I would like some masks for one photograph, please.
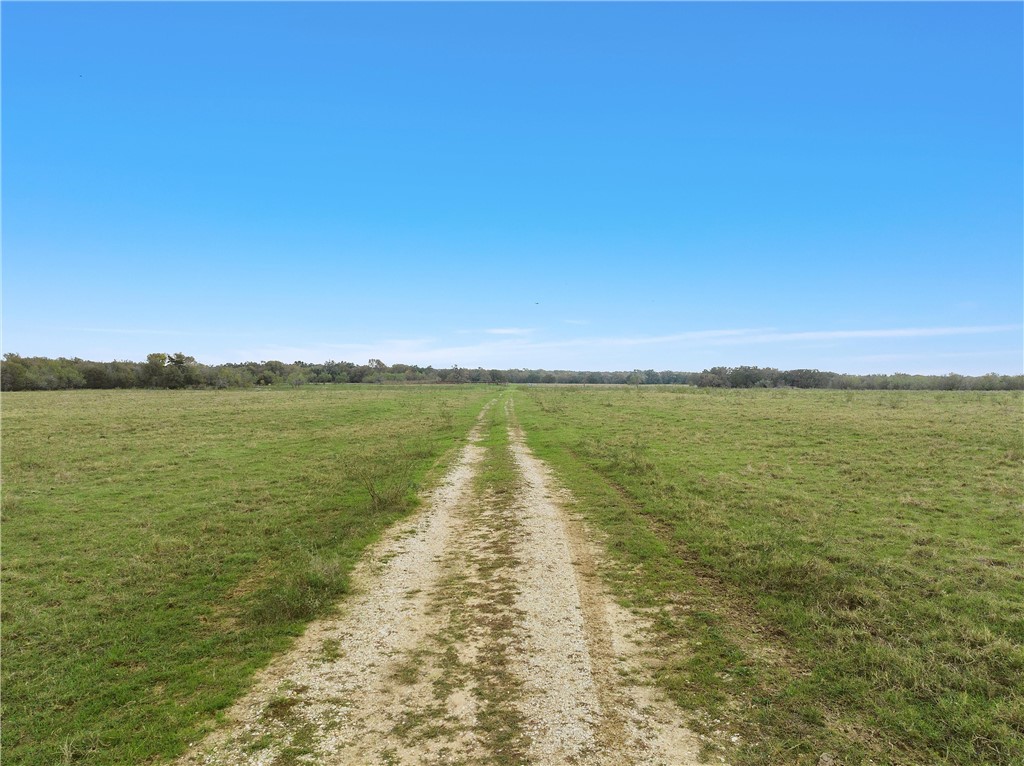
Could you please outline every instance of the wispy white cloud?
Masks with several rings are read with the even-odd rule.
[[[171,337],[226,338],[243,337],[259,337],[259,333],[251,332],[222,331],[214,330],[196,330],[165,328],[156,329],[148,328],[113,327],[57,327],[53,331],[65,333],[80,333],[110,335]]]
[[[132,335],[175,336],[185,336],[203,334],[187,331],[167,329],[123,328],[83,327],[62,327],[57,329],[62,332],[75,332],[105,334]]]
[[[893,328],[849,330],[780,331],[773,328],[747,328],[701,330],[649,336],[586,336],[537,338],[534,331],[518,332],[521,328],[492,328],[506,332],[487,332],[491,336],[475,342],[452,343],[438,337],[394,338],[371,342],[294,345],[268,345],[234,352],[232,360],[267,359],[322,361],[330,358],[356,361],[377,357],[389,363],[397,362],[439,366],[527,367],[557,366],[578,369],[609,369],[622,364],[645,364],[649,354],[656,356],[666,354],[665,358],[697,360],[690,353],[711,353],[716,349],[773,346],[787,350],[842,346],[846,341],[874,340],[878,341],[1003,333],[1022,330],[1020,325],[923,328]],[[921,353],[915,349],[904,349],[910,353]],[[784,352],[772,351],[772,357]],[[743,351],[744,357],[754,352]]]
[[[993,350],[925,353],[893,353],[858,355],[847,357],[847,359],[855,361],[882,362],[951,359],[980,359],[1005,357],[1020,352],[1012,349],[991,349]]]
[[[668,345],[676,344],[710,346],[719,345],[746,345],[813,341],[830,342],[839,340],[862,339],[917,338],[997,333],[1021,330],[1021,325],[998,325],[990,326],[925,328],[898,328],[854,330],[800,331],[779,331],[773,328],[753,328],[692,331],[652,336],[628,336],[589,338],[578,338],[554,342],[555,346],[574,345],[631,346]]]
[[[765,342],[852,339],[915,338],[996,333],[1022,329],[1020,325],[997,325],[991,326],[947,327],[931,328],[907,328],[885,329],[782,332],[773,332],[750,336],[749,342]]]
[[[509,328],[491,328],[483,330],[484,333],[495,335],[503,335],[518,336],[527,335],[535,331],[531,328],[525,328],[511,327]]]
[[[978,335],[1009,332],[1022,329],[1020,325],[990,325],[979,327],[902,328],[863,330],[820,330],[781,332],[771,328],[744,328],[725,330],[697,330],[663,335],[570,337],[545,341],[532,341],[525,338],[538,332],[533,328],[508,327],[504,328],[489,328],[480,331],[460,330],[458,335],[470,335],[475,332],[521,340],[522,344],[534,348],[555,348],[605,346],[629,347],[680,344],[723,345],[896,338],[928,338],[961,335]],[[60,332],[74,332],[125,335],[220,337],[255,337],[256,333],[217,332],[186,330],[132,328],[60,328]],[[436,342],[434,338],[389,339],[374,343],[319,344],[315,347],[336,348],[372,349],[379,346],[418,349]],[[485,341],[464,348],[492,346],[496,341]],[[565,320],[566,324],[581,325],[586,323],[576,320]]]
[[[822,367],[858,373],[868,373],[883,370],[929,375],[942,375],[952,371],[970,375],[980,375],[1000,370],[1000,374],[1022,374],[1024,360],[1020,349],[997,348],[989,350],[973,351],[939,351],[926,353],[911,351],[900,353],[883,353],[846,356],[828,360]]]
[[[436,338],[387,339],[371,342],[292,344],[268,344],[234,350],[231,355],[233,361],[270,360],[320,362],[331,359],[358,362],[363,362],[372,358],[382,359],[386,363],[403,363],[426,364],[430,354],[439,348]]]
[[[662,345],[684,343],[698,343],[703,344],[724,342],[751,337],[766,330],[748,329],[722,329],[715,330],[689,331],[656,336],[610,337],[590,339],[597,345],[628,346]]]

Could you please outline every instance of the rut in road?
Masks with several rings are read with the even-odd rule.
[[[677,709],[655,693],[643,664],[645,629],[635,616],[618,606],[603,588],[598,573],[600,553],[581,523],[564,510],[566,495],[545,465],[532,455],[515,423],[511,397],[486,406],[454,465],[414,518],[396,526],[366,554],[353,575],[353,591],[333,617],[312,623],[293,648],[261,673],[252,692],[230,709],[225,724],[179,762],[183,764],[267,764],[309,763],[360,766],[403,764],[536,764],[540,766],[686,765],[698,763],[699,740],[682,723]]]

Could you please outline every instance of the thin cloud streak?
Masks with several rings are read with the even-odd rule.
[[[210,333],[200,333],[189,331],[158,329],[160,330],[133,328],[110,328],[88,327],[59,327],[56,331],[65,332],[77,332],[107,334],[134,335],[175,336],[208,335]]]
[[[910,361],[936,359],[970,359],[1003,358],[1016,352],[1012,349],[993,349],[995,350],[950,352],[922,353],[900,353],[860,355],[848,357],[851,361],[885,362],[894,361]]]
[[[703,346],[760,344],[809,341],[829,341],[853,339],[917,338],[1005,332],[1021,329],[1020,325],[1000,325],[996,326],[927,328],[907,328],[858,330],[778,332],[770,328],[691,331],[657,336],[573,338],[564,340],[540,342],[524,342],[531,348],[566,348],[596,346],[610,346],[625,347],[678,344],[690,344]]]
[[[995,326],[926,328],[912,328],[865,330],[819,331],[780,333],[771,333],[751,339],[757,342],[769,342],[795,340],[824,340],[866,338],[907,338],[996,333],[1022,329],[1020,325],[999,325]]]
[[[978,334],[992,334],[1021,330],[1021,325],[999,325],[993,326],[780,332],[770,328],[702,330],[655,336],[617,337],[578,337],[553,340],[536,340],[507,333],[492,333],[503,337],[476,343],[446,345],[435,338],[389,339],[366,343],[313,344],[302,346],[267,346],[249,351],[236,351],[236,361],[259,359],[301,359],[308,360],[380,358],[392,362],[442,366],[456,363],[469,366],[512,367],[549,364],[551,351],[567,353],[597,349],[627,350],[634,348],[672,347],[689,349],[795,343],[824,342],[834,346],[836,341],[874,339],[907,339]]]
[[[259,333],[248,331],[243,332],[229,331],[224,332],[200,330],[154,329],[138,328],[89,327],[57,327],[52,331],[66,333],[86,333],[114,335],[176,337],[221,338],[260,337]]]

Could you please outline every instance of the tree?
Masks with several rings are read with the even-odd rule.
[[[187,356],[181,352],[177,352],[167,357],[167,364],[173,365],[180,368],[183,368],[189,365],[197,363],[196,361],[192,356]]]
[[[165,374],[174,384],[167,387],[176,388],[198,385],[203,381],[195,357],[185,355],[181,351],[168,356]]]
[[[9,391],[25,390],[28,383],[28,367],[22,357],[11,352],[3,355],[3,362],[0,366],[0,390]]]
[[[727,387],[728,383],[726,375],[725,368],[719,367],[702,371],[697,377],[697,385],[701,387]]]
[[[142,370],[142,381],[145,386],[153,387],[157,387],[164,384],[164,369],[167,364],[167,355],[162,353],[152,353],[147,356],[147,360]]]

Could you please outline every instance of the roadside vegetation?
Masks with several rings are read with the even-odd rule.
[[[310,619],[325,613],[346,590],[348,572],[362,550],[388,525],[411,510],[417,489],[434,480],[492,392],[483,387],[328,387],[295,390],[58,392],[6,394],[3,398],[3,762],[27,765],[148,763],[174,756],[209,730],[217,715],[247,688],[254,672],[285,647]]]
[[[692,717],[693,726],[720,741],[729,761],[736,764],[1018,764],[1024,762],[1024,403],[1020,393],[743,391],[659,387],[609,388],[531,387],[516,393],[516,410],[533,450],[553,465],[576,497],[576,505],[605,535],[614,566],[614,585],[622,599],[652,615],[660,641],[660,684]]]

